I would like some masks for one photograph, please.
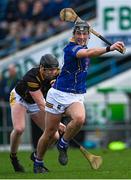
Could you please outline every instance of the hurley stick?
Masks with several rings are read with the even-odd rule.
[[[78,21],[82,21],[82,20],[75,12],[72,8],[65,8],[60,11],[60,16],[61,20],[69,22],[74,22],[74,23]],[[106,44],[111,46],[113,44],[110,42],[99,33],[95,31],[95,30],[91,28],[91,26],[89,26],[90,28],[89,29],[90,32],[99,38],[106,43]],[[122,51],[116,50],[119,52],[123,54],[124,54],[126,50],[124,47]]]
[[[77,148],[78,146],[80,150],[84,156],[88,161],[93,169],[97,170],[98,169],[99,169],[102,164],[102,157],[101,156],[97,156],[93,154],[88,151],[82,146],[74,139],[71,140],[77,145]]]

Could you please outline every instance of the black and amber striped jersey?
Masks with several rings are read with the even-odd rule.
[[[39,67],[37,68],[33,68],[26,73],[23,77],[17,84],[15,88],[15,91],[28,103],[35,103],[29,92],[30,91],[35,91],[40,89],[43,95],[43,97],[46,97],[48,91],[51,86],[51,80],[49,80],[43,79],[43,78],[40,73],[39,68]]]

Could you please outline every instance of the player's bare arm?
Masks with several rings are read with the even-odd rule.
[[[43,97],[43,95],[41,91],[42,90],[38,90],[36,91],[30,91],[30,93],[35,102],[37,103],[41,111],[44,111],[45,107],[45,101]]]
[[[117,51],[122,51],[125,46],[123,42],[117,41],[119,42],[117,42],[110,46],[107,47],[109,48],[105,47],[99,47],[87,49],[82,49],[78,51],[77,56],[78,58],[89,57],[93,57],[102,55],[110,51],[119,50]]]

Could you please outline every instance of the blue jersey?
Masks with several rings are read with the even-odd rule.
[[[76,93],[81,94],[86,92],[86,86],[87,72],[89,64],[89,58],[77,58],[76,56],[77,52],[81,49],[87,49],[87,46],[83,46],[75,44],[74,42],[70,42],[64,49],[64,64],[63,66],[60,74],[57,78],[56,82],[54,84],[54,88],[64,92]]]

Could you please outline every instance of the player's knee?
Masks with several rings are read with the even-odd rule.
[[[78,126],[82,126],[84,124],[85,120],[85,116],[80,114],[76,116],[78,117],[75,118],[75,121]]]
[[[48,132],[47,132],[49,139],[54,139],[54,136],[56,139],[56,130],[52,128],[48,129]]]
[[[21,135],[24,131],[24,127],[16,127],[15,130],[16,134]]]

